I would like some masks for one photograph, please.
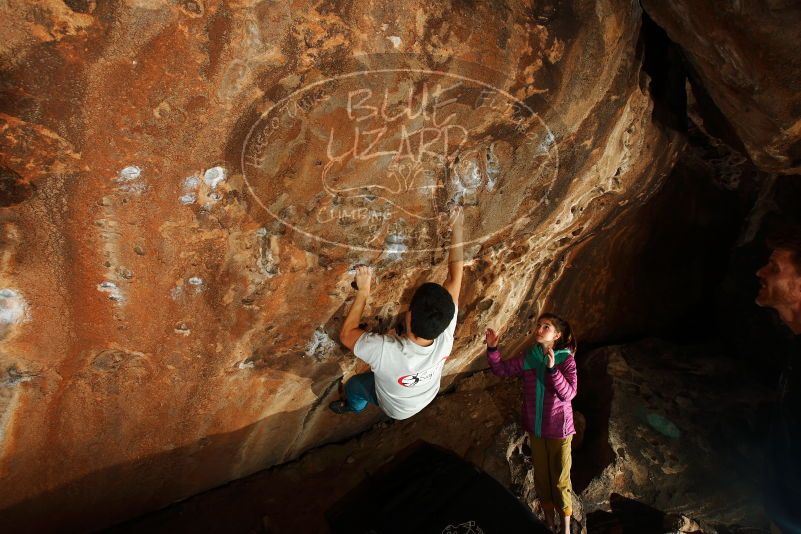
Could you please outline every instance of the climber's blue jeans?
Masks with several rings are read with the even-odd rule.
[[[345,395],[349,406],[352,411],[357,413],[362,411],[371,403],[378,406],[378,402],[375,391],[375,381],[373,372],[367,372],[353,376],[344,386]]]

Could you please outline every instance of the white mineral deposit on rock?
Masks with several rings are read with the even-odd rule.
[[[20,323],[24,318],[27,307],[27,303],[19,292],[10,288],[0,289],[0,324],[5,324],[7,325]]]
[[[120,170],[114,181],[119,184],[118,189],[123,192],[139,194],[143,192],[148,188],[142,177],[142,169],[135,165],[129,165]]]
[[[205,171],[203,178],[204,182],[212,189],[215,189],[219,183],[223,182],[226,178],[226,172],[224,168],[220,166],[215,166]]]
[[[137,179],[141,176],[141,168],[134,165],[124,167],[124,168],[119,171],[117,179],[119,181],[129,181]]]
[[[110,300],[117,302],[121,302],[125,300],[125,298],[120,288],[114,282],[106,280],[97,285],[97,289],[102,292],[107,293]]]
[[[405,243],[406,238],[402,235],[397,233],[389,234],[385,240],[384,257],[391,261],[396,261],[401,260],[408,249],[407,245]]]
[[[305,352],[305,356],[314,357],[317,359],[323,359],[337,349],[337,342],[332,339],[324,330],[322,326],[314,331],[312,338],[307,344]]]

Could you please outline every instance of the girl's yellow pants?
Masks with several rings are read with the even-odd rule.
[[[535,489],[545,511],[555,508],[560,510],[564,517],[572,516],[572,505],[570,471],[571,467],[571,447],[572,435],[562,439],[555,439],[537,438],[533,434],[529,434],[531,444]]]

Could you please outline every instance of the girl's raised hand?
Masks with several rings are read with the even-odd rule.
[[[545,353],[547,361],[547,367],[550,369],[554,367],[555,361],[555,357],[553,349],[549,347],[545,349]]]
[[[499,335],[492,329],[488,328],[486,331],[486,342],[489,347],[497,347],[499,340]]]

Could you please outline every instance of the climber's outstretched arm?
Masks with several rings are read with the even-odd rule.
[[[448,262],[448,274],[443,286],[452,296],[455,305],[458,306],[458,302],[462,280],[464,262],[463,241],[464,243],[463,228],[464,215],[462,207],[456,207],[451,213],[452,236]]]
[[[341,343],[351,350],[360,337],[366,331],[358,327],[370,292],[371,272],[369,267],[359,265],[356,269],[356,275],[357,293],[340,331],[340,339]]]

